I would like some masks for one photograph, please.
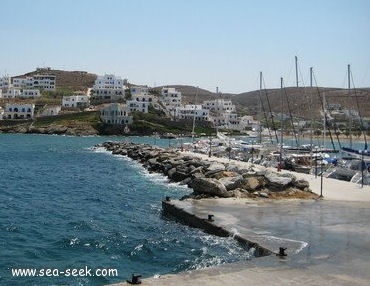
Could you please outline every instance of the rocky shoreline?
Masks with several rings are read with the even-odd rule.
[[[0,125],[0,133],[10,133],[33,134],[41,134],[60,135],[83,136],[98,135],[98,131],[88,124],[74,124],[72,123],[68,125],[62,125],[52,124],[45,126],[35,126],[30,122],[21,123],[16,125]]]
[[[271,199],[293,198],[306,199],[316,199],[318,196],[310,190],[308,181],[298,179],[292,174],[275,172],[264,167],[250,164],[246,167],[242,167],[235,163],[231,162],[227,163],[215,162],[208,160],[203,160],[185,152],[162,148],[145,144],[138,144],[123,142],[106,142],[95,147],[102,147],[114,154],[126,156],[140,163],[150,172],[160,173],[166,176],[173,182],[180,182],[180,184],[186,185],[193,189],[193,193],[183,198],[192,198],[197,199],[213,197],[216,198],[225,198],[234,197],[238,198]]]

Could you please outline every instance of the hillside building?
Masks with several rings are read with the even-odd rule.
[[[240,120],[237,114],[235,113],[227,112],[223,112],[214,117],[213,115],[213,121],[215,125],[216,126],[227,129],[234,130],[238,130],[241,128],[240,124]]]
[[[150,102],[142,101],[131,100],[127,100],[126,103],[128,108],[130,112],[137,112],[148,113],[148,109],[150,104]]]
[[[214,99],[216,100],[212,100],[204,101],[202,105],[204,109],[207,109],[213,112],[234,112],[236,111],[236,107],[235,106],[232,102],[231,100],[219,99]]]
[[[149,93],[149,88],[145,86],[134,86],[130,88],[131,99],[126,101],[127,106],[131,113],[136,111],[139,112],[148,113],[148,109],[150,105],[152,105],[159,100],[152,94]]]
[[[176,109],[176,108],[181,106],[182,99],[182,95],[181,92],[176,90],[175,88],[163,87],[161,91],[161,100],[167,110],[171,111]]]
[[[132,116],[129,115],[129,110],[126,104],[115,103],[111,103],[103,108],[100,112],[100,116],[102,121],[107,124],[128,125],[132,124],[133,120]]]
[[[11,83],[11,78],[8,76],[2,76],[4,77],[0,77],[0,90],[3,90],[4,91],[8,89],[9,87],[10,89]]]
[[[209,110],[203,108],[202,105],[184,105],[186,106],[176,108],[176,117],[179,119],[194,119],[198,121],[209,121],[210,119],[209,114]]]
[[[130,87],[130,93],[132,96],[141,95],[149,95],[149,88],[146,86],[134,86]]]
[[[55,91],[56,89],[56,76],[52,75],[33,75],[35,76],[31,76],[19,77],[13,78],[12,83],[13,87],[21,89],[37,89],[49,91]]]
[[[11,87],[7,89],[3,92],[2,93],[0,98],[3,98],[12,99],[20,97],[22,93],[21,94],[21,90],[16,88]]]
[[[63,96],[62,101],[62,107],[87,107],[90,105],[90,101],[88,96],[84,94],[73,94],[75,95],[67,96]]]
[[[59,114],[61,110],[61,106],[46,106],[40,111],[38,116],[41,117],[51,116],[55,116]]]
[[[91,100],[93,104],[97,104],[107,102],[112,102],[125,99],[125,91],[124,80],[119,77],[112,75],[107,74],[103,76],[98,76],[93,87],[92,92]]]
[[[7,104],[6,105],[5,110],[3,118],[6,119],[31,119],[34,117],[34,113],[35,105],[33,104],[25,104],[9,103]]]
[[[37,98],[41,96],[40,91],[39,89],[23,89],[20,95],[18,96],[21,98]]]

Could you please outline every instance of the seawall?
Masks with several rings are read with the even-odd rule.
[[[197,199],[212,197],[225,198],[230,197],[264,199],[269,198],[273,199],[284,198],[304,198],[308,199],[317,198],[317,195],[311,192],[308,182],[302,179],[298,179],[294,174],[286,173],[279,173],[261,166],[246,163],[242,166],[235,162],[228,162],[212,161],[213,158],[206,159],[197,157],[194,154],[142,144],[136,144],[124,142],[105,142],[97,147],[103,147],[114,154],[126,156],[140,163],[150,172],[160,173],[168,177],[170,181],[186,185],[194,191],[189,197]]]
[[[245,247],[248,249],[254,248],[253,254],[257,257],[265,256],[274,253],[274,251],[266,248],[251,240],[238,234],[233,233],[222,227],[213,222],[213,218],[211,214],[206,218],[200,217],[179,207],[168,198],[164,201],[162,201],[162,209],[164,214],[168,216],[169,215],[189,226],[201,229],[206,232],[210,234],[216,235],[222,237],[232,237]]]

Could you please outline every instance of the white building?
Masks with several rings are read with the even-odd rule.
[[[39,89],[23,89],[20,95],[19,96],[19,97],[24,98],[37,98],[41,96],[40,91]]]
[[[204,101],[202,105],[203,107],[204,108],[214,112],[235,112],[236,110],[236,108],[234,104],[233,105],[231,100],[219,99],[214,99],[216,100],[212,100]]]
[[[61,106],[47,106],[39,113],[39,117],[50,116],[55,116],[59,114],[61,110]]]
[[[240,121],[237,114],[236,113],[224,112],[212,117],[215,125],[216,126],[227,129],[238,130],[240,129]]]
[[[9,88],[4,92],[2,94],[1,98],[6,98],[11,99],[15,98],[20,97],[22,93],[20,89],[11,87]]]
[[[146,86],[134,86],[130,87],[130,92],[132,96],[141,95],[149,95],[149,88]]]
[[[34,116],[34,111],[35,105],[33,104],[25,104],[10,103],[6,104],[4,115],[4,119],[32,119]]]
[[[103,76],[97,76],[97,78],[95,81],[94,88],[99,89],[122,89],[124,86],[124,80],[121,78],[111,74],[106,74]]]
[[[126,103],[128,108],[130,112],[138,111],[139,112],[148,113],[148,108],[150,104],[150,103],[145,101],[127,100]]]
[[[55,91],[56,87],[56,76],[52,75],[33,75],[35,76],[31,76],[19,77],[13,78],[13,87],[23,89],[32,89],[32,88],[51,91]]]
[[[162,98],[161,99],[163,103],[169,111],[170,110],[175,110],[176,107],[180,107],[181,105],[182,100],[182,96],[181,92],[176,90],[175,88],[163,87],[161,91]]]
[[[93,87],[92,92],[92,101],[114,101],[126,98],[125,97],[125,90],[124,81],[119,77],[112,75],[107,75],[102,76],[98,76]]]
[[[125,104],[116,103],[112,103],[104,107],[100,112],[100,116],[102,121],[107,124],[111,124],[128,125],[132,124],[133,120],[132,116],[129,115],[129,110]]]
[[[33,77],[34,83],[33,81],[33,86],[34,88],[38,88],[44,90],[55,91],[56,87],[56,76],[52,75],[34,75]]]
[[[63,96],[62,101],[62,107],[86,107],[90,105],[90,101],[88,96],[83,94],[74,94],[76,95],[67,96]]]
[[[261,126],[259,125],[261,124],[259,121],[254,119],[253,116],[243,116],[239,118],[240,124],[240,131],[244,130],[248,130],[257,131],[259,130]]]
[[[208,121],[210,120],[209,115],[209,110],[203,108],[202,105],[184,105],[186,106],[176,108],[176,117],[180,119],[194,119],[200,121]]]
[[[11,85],[11,78],[8,76],[2,76],[4,77],[0,77],[0,90],[7,90]]]
[[[4,114],[4,110],[0,105],[0,120],[3,120]],[[0,90],[1,92],[1,88]]]
[[[33,88],[33,77],[29,76],[24,76],[26,77],[17,77],[12,79],[12,86],[15,88],[20,88],[18,89],[25,88]]]

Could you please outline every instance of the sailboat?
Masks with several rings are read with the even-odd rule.
[[[357,107],[360,119],[360,126],[364,136],[364,148],[363,150],[355,149],[353,148],[352,143],[352,136],[350,133],[350,146],[348,147],[342,147],[341,150],[343,154],[350,157],[350,158],[359,159],[366,162],[370,164],[370,153],[368,149],[368,146],[365,131],[364,133],[364,128],[362,118],[360,111],[356,91],[355,93],[355,97],[357,105]],[[351,88],[351,72],[350,65],[348,65],[348,96],[350,96]],[[352,128],[352,116],[350,112],[349,111],[349,116],[350,124],[349,128]],[[364,166],[361,167],[364,168]]]

